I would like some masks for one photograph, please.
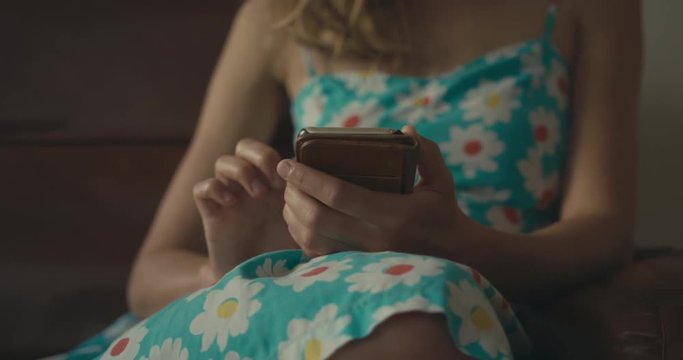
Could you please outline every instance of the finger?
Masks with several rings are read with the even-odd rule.
[[[270,182],[273,187],[280,189],[284,188],[284,182],[278,175],[276,171],[277,164],[281,159],[277,151],[268,145],[256,140],[249,138],[245,138],[238,142],[235,155],[243,158],[250,162],[259,169],[262,173]]]
[[[231,155],[223,155],[215,162],[215,177],[225,184],[229,184],[231,180],[239,183],[252,197],[256,198],[266,193],[269,189],[268,183],[260,172],[255,166],[245,159]]]
[[[305,226],[293,213],[292,208],[287,205],[285,205],[283,209],[283,218],[287,224],[289,233],[295,241],[307,255],[312,256],[325,255],[337,252],[350,250],[351,248],[344,244],[324,236]]]
[[[358,219],[362,219],[373,223],[377,220],[381,220],[381,216],[392,202],[394,194],[371,191],[360,186],[342,180],[291,160],[281,160],[277,167],[278,173],[290,184],[331,208]]]
[[[439,146],[434,142],[418,134],[415,127],[409,125],[402,128],[402,131],[406,134],[413,137],[418,143],[418,170],[420,177],[419,188],[434,190],[438,192],[450,195],[454,195],[454,184],[452,175],[443,158]]]
[[[284,195],[285,204],[288,205],[292,213],[301,224],[325,237],[344,244],[348,247],[352,247],[356,249],[367,250],[365,245],[370,233],[369,229],[371,225],[363,220],[354,218],[330,208],[296,188],[291,186],[287,186]]]
[[[214,178],[210,178],[196,184],[193,188],[193,195],[198,204],[198,205],[209,206],[213,208],[217,206],[231,206],[237,202],[237,196],[230,191],[228,187],[223,184],[218,180]]]

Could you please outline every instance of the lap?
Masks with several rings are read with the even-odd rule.
[[[368,337],[352,341],[339,349],[331,356],[329,360],[374,360],[380,358],[399,360],[408,360],[426,358],[426,354],[430,354],[427,358],[435,360],[449,360],[470,359],[472,358],[462,353],[454,344],[450,336],[446,317],[442,315],[413,312],[395,315],[378,325]]]
[[[343,359],[346,355],[399,343],[408,347],[408,339],[418,334],[421,342],[412,341],[412,345],[400,352],[438,350],[446,354],[456,351],[481,359],[510,359],[512,352],[527,346],[524,332],[507,302],[485,279],[472,269],[446,260],[431,257],[397,253],[338,253],[310,260],[303,258],[301,251],[283,251],[261,255],[242,264],[225,276],[215,285],[178,300],[132,329],[111,344],[102,358],[120,359],[122,354],[134,354],[135,358],[174,349],[190,358],[312,359],[334,358]],[[428,342],[424,341],[426,333],[431,334]],[[385,351],[399,350],[395,345]]]

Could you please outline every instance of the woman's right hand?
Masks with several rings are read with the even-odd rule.
[[[201,215],[209,257],[209,269],[205,269],[204,273],[216,280],[244,260],[264,252],[297,247],[290,234],[282,215],[284,205],[283,194],[285,183],[276,172],[276,167],[281,157],[272,147],[253,139],[245,138],[236,145],[235,155],[223,155],[215,163],[213,177],[196,184],[193,190],[195,202]]]

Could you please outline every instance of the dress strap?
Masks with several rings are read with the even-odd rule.
[[[313,58],[312,52],[311,52],[310,48],[305,47],[304,49],[303,47],[303,53],[305,65],[306,66],[307,74],[309,78],[314,76],[318,73],[317,72],[315,68],[315,64]]]
[[[545,27],[544,30],[543,39],[548,41],[552,41],[555,29],[556,23],[557,5],[557,1],[553,1],[548,7],[546,17]]]

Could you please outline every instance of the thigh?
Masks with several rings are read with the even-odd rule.
[[[178,300],[139,324],[112,342],[103,359],[135,358],[170,349],[193,358],[221,358],[238,356],[256,359],[346,359],[373,359],[382,358],[405,359],[464,359],[463,354],[482,359],[510,359],[513,353],[526,343],[526,338],[513,313],[503,298],[484,278],[468,267],[441,259],[401,253],[339,253],[309,260],[302,257],[301,251],[282,251],[253,258],[234,269],[213,286]]]
[[[330,360],[339,360],[352,359],[357,360],[385,358],[398,360],[428,358],[436,360],[444,359],[472,359],[456,348],[450,336],[445,315],[412,312],[392,316],[376,327],[368,337],[350,342],[338,350],[331,356]]]

